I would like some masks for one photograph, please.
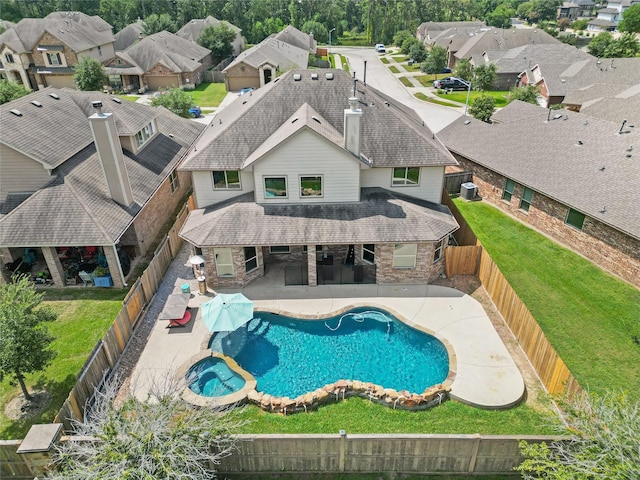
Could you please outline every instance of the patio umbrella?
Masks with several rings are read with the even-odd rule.
[[[202,318],[210,332],[227,331],[233,331],[248,322],[253,318],[253,302],[248,299],[241,293],[233,294],[219,294],[211,300],[201,305]]]

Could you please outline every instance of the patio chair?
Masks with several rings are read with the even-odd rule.
[[[83,286],[87,286],[94,283],[93,276],[94,275],[85,271],[80,271],[78,274],[81,279],[83,282]]]

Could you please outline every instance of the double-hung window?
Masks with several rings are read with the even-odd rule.
[[[322,176],[300,176],[300,197],[322,197]]]
[[[585,215],[584,214],[573,209],[569,209],[565,222],[567,224],[577,229],[582,230],[585,219]]]
[[[241,188],[239,170],[228,170],[224,171],[212,171],[213,179],[213,189],[221,189],[236,190]]]
[[[215,259],[216,269],[218,277],[229,277],[234,276],[233,259],[231,248],[223,247],[225,248],[214,248]]]
[[[171,190],[172,194],[173,193],[180,187],[179,178],[177,173],[174,169],[174,171],[170,173],[169,178]]]
[[[444,250],[445,244],[445,240],[444,238],[438,242],[435,243],[434,257],[433,259],[434,263],[441,259]]]
[[[525,187],[522,196],[519,207],[520,209],[525,211],[529,211],[533,196],[533,192],[534,191],[529,188]]]
[[[264,194],[265,198],[270,198],[287,197],[287,186],[286,177],[282,176],[283,177],[264,177]]]
[[[258,264],[257,253],[256,247],[252,246],[250,247],[244,247],[245,268],[246,274],[258,268]]]
[[[49,65],[54,66],[58,66],[62,65],[62,61],[61,54],[56,52],[57,53],[46,53],[47,61]]]
[[[419,185],[419,179],[420,167],[399,167],[397,168],[393,168],[392,186],[413,185]]]
[[[504,190],[503,189],[502,199],[508,202],[510,202],[514,192],[515,188],[515,183],[514,181],[510,179],[506,179]]]
[[[8,63],[15,63],[13,55],[11,53],[7,53],[5,54],[5,58],[7,62]]]
[[[394,244],[393,263],[393,268],[415,268],[416,264],[417,248],[417,244]]]
[[[362,255],[362,260],[369,263],[374,264],[375,262],[375,244],[363,244]]]

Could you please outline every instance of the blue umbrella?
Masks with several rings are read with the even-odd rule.
[[[202,318],[210,332],[229,331],[233,331],[248,322],[253,318],[253,302],[248,299],[241,293],[233,294],[219,294],[211,300],[202,305]]]

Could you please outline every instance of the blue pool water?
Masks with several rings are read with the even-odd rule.
[[[224,360],[216,357],[209,357],[200,361],[191,367],[187,374],[187,382],[191,390],[196,394],[209,397],[218,396],[223,396],[240,390],[245,384],[245,380],[237,373],[230,369]]]
[[[436,338],[407,326],[386,312],[368,307],[362,307],[325,320],[302,320],[265,312],[255,312],[255,317],[246,327],[231,334],[215,334],[209,344],[212,349],[232,356],[240,366],[255,377],[258,390],[273,395],[293,398],[342,379],[358,380],[378,384],[384,387],[420,393],[430,386],[443,382],[449,372],[449,359],[445,346]]]

